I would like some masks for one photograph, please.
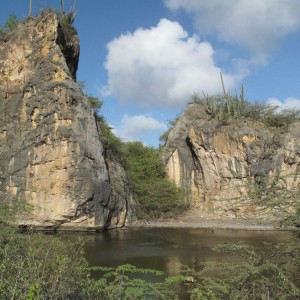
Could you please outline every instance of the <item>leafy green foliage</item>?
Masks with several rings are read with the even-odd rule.
[[[175,286],[185,280],[185,276],[180,275],[166,278],[163,272],[150,269],[143,269],[130,265],[122,265],[115,268],[101,267],[89,267],[83,256],[83,245],[81,241],[71,243],[56,236],[37,233],[19,233],[17,228],[10,219],[14,212],[7,204],[0,204],[0,211],[1,220],[0,235],[0,299],[86,299],[90,300],[115,299],[176,299]],[[91,277],[91,271],[102,271],[102,276],[97,280]]]
[[[112,132],[112,128],[109,126],[104,117],[99,114],[99,110],[102,105],[102,101],[94,97],[89,96],[88,99],[95,113],[95,117],[97,121],[100,133],[99,137],[102,143],[106,157],[113,157],[123,165],[134,193],[134,198],[137,203],[137,209],[138,217],[144,219],[150,219],[164,217],[171,217],[184,210],[186,206],[183,200],[184,196],[182,190],[178,188],[175,184],[166,178],[165,169],[159,150],[149,147],[144,146],[141,142],[131,142],[125,143]]]
[[[171,130],[171,128],[167,130],[168,131],[163,132],[159,138],[159,140],[163,145],[166,144],[169,134]]]
[[[89,272],[84,269],[87,265],[83,257],[82,244],[78,243],[70,244],[63,241],[58,237],[41,234],[20,234],[13,221],[14,213],[14,207],[2,203],[0,206],[1,223],[0,232],[1,236],[0,243],[0,299],[73,299],[77,297],[84,298],[85,281],[89,276]]]
[[[99,137],[102,143],[104,150],[104,154],[108,157],[113,157],[122,164],[123,159],[123,155],[122,151],[123,143],[120,138],[117,137],[112,131],[112,129],[107,122],[103,116],[99,114],[99,110],[101,109],[103,102],[99,99],[95,97],[91,96],[88,96],[88,99],[91,106],[94,111],[95,116],[100,132],[100,133]]]
[[[98,112],[98,110],[100,110],[103,104],[103,102],[99,99],[95,97],[91,96],[88,96],[88,100],[92,108],[93,109],[96,116],[99,117]]]
[[[19,24],[20,20],[18,20],[15,14],[10,14],[8,20],[4,24],[0,30],[0,37],[3,37],[15,29],[16,29],[18,24]]]
[[[206,263],[200,272],[193,270],[187,270],[187,275],[194,279],[190,285],[191,291],[191,299],[226,299],[230,300],[241,299],[245,300],[262,299],[298,299],[300,295],[299,283],[295,277],[298,273],[300,266],[300,242],[297,240],[290,245],[281,245],[270,247],[269,252],[259,253],[251,249],[239,244],[225,244],[218,246],[215,250],[221,253],[234,253],[240,255],[242,261],[238,263],[220,262]]]
[[[271,182],[266,182],[266,177],[257,176],[254,180],[249,179],[247,188],[248,190],[248,196],[254,204],[267,209],[272,209],[273,213],[281,220],[281,226],[293,226],[300,227],[300,187],[299,185],[292,190],[288,189],[286,185],[286,181],[290,180],[292,178],[282,176],[275,176]],[[299,175],[296,174],[291,177],[295,180]]]
[[[112,129],[103,117],[101,120],[98,120],[98,123],[101,133],[100,139],[103,145],[104,149],[104,153],[109,156],[114,158],[121,163],[123,163],[123,153],[122,151],[123,143],[120,138],[115,135],[112,131]]]
[[[181,275],[164,278],[164,272],[150,269],[143,269],[127,264],[126,265],[122,265],[115,268],[111,268],[95,267],[90,269],[97,271],[101,271],[103,274],[100,280],[97,281],[96,285],[96,289],[93,290],[95,299],[106,299],[110,300],[117,299],[177,299],[176,294],[173,287],[185,281],[186,277]],[[148,280],[150,276],[152,280]]]
[[[57,236],[33,233],[20,234],[10,218],[13,217],[14,210],[8,205],[0,204],[1,223],[0,230],[0,299],[80,299],[95,300],[106,299],[110,300],[117,299],[125,300],[130,299],[178,299],[177,294],[179,287],[185,287],[185,291],[190,295],[190,299],[209,300],[216,299],[240,300],[265,299],[284,299],[288,300],[299,299],[300,295],[299,285],[300,263],[300,243],[298,239],[293,243],[268,247],[269,250],[262,253],[255,251],[240,244],[223,244],[214,249],[221,253],[232,253],[239,254],[241,258],[239,262],[235,263],[224,262],[204,263],[202,270],[188,269],[182,274],[166,277],[162,271],[147,269],[142,269],[128,264],[115,267],[89,267],[83,256],[82,242],[69,242]],[[95,271],[100,272],[100,279],[93,279],[90,274]]]
[[[165,169],[159,151],[153,148],[144,146],[141,142],[130,142],[123,145],[124,161],[124,168],[133,187],[135,198],[138,202],[138,213],[140,218],[149,219],[163,217],[170,217],[175,215],[185,209],[186,206],[183,200],[183,192],[172,182],[166,178]]]

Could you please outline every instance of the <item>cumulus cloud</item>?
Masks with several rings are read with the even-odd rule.
[[[275,98],[270,98],[267,100],[267,104],[275,106],[277,106],[280,111],[287,109],[291,109],[300,110],[300,99],[290,97],[288,98],[287,98],[282,101],[279,100]]]
[[[155,106],[174,108],[182,107],[190,100],[190,96],[195,92],[200,92],[215,93],[220,91],[220,75],[221,69],[216,66],[214,60],[214,51],[212,47],[209,43],[199,40],[198,36],[189,36],[179,23],[165,19],[161,19],[157,26],[149,29],[138,28],[134,33],[127,33],[112,41],[107,45],[108,53],[105,64],[108,74],[108,84],[103,90],[107,94],[112,94],[118,97],[119,101],[134,103],[144,107]],[[237,77],[222,73],[227,88],[231,88],[237,80]]]
[[[121,121],[121,125],[119,129],[118,127],[117,133],[120,137],[126,140],[132,141],[137,140],[142,140],[143,135],[152,132],[156,131],[159,132],[163,131],[167,129],[167,125],[166,124],[155,119],[150,116],[140,115],[128,116],[130,115],[125,114]]]
[[[253,50],[258,54],[265,54],[274,46],[279,39],[300,28],[300,5],[299,0],[229,0],[231,1],[217,0],[202,1],[194,0],[164,0],[165,4],[170,10],[174,11],[182,9],[193,15],[196,26],[201,34],[216,34],[220,40],[227,42],[244,46]]]

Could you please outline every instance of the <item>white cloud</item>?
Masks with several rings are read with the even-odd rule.
[[[120,137],[130,141],[138,140],[142,140],[143,135],[154,131],[158,131],[160,132],[168,129],[166,124],[155,119],[150,116],[140,115],[128,116],[130,115],[125,114],[121,121],[121,125],[116,132]]]
[[[117,96],[120,101],[134,103],[144,107],[156,106],[173,108],[177,109],[184,106],[190,100],[190,96],[195,92],[218,93],[221,89],[220,75],[221,69],[216,66],[213,59],[214,51],[212,47],[209,43],[200,41],[197,36],[189,36],[187,32],[182,28],[180,24],[166,19],[161,19],[157,26],[149,29],[138,28],[134,33],[127,33],[112,41],[107,45],[108,53],[105,65],[108,72],[108,86],[104,87],[104,91]],[[226,74],[222,74],[227,88],[231,88],[239,78]]]
[[[300,0],[211,0],[207,1],[191,0],[163,0],[169,9],[174,11],[182,9],[193,15],[196,26],[201,34],[216,34],[220,40],[234,44],[238,44],[251,49],[255,51],[256,55],[264,55],[274,46],[279,39],[300,28]]]
[[[281,111],[287,109],[291,109],[300,110],[300,99],[290,97],[288,98],[287,98],[282,101],[279,100],[275,98],[270,98],[267,100],[267,104],[275,106],[277,106],[280,112]]]

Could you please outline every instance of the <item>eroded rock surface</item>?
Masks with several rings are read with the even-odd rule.
[[[209,118],[198,104],[191,104],[186,111],[182,114],[169,134],[164,151],[164,158],[167,165],[167,174],[175,183],[188,191],[187,200],[191,207],[206,211],[232,216],[250,214],[254,215],[261,211],[259,205],[254,205],[253,201],[249,201],[249,192],[254,186],[262,191],[273,183],[280,190],[299,191],[300,181],[299,175],[300,171],[300,126],[299,122],[293,124],[287,129],[276,129],[268,128],[262,124],[244,119],[223,123]]]
[[[103,155],[103,149],[99,139],[99,134],[93,113],[87,99],[75,82],[79,53],[79,42],[76,34],[67,37],[56,14],[42,14],[42,15],[19,25],[17,29],[6,38],[0,41],[0,201],[7,201],[17,199],[30,205],[30,212],[19,219],[20,224],[46,228],[73,229],[99,229],[111,226],[120,226],[124,224],[128,208],[127,199],[114,197],[110,177],[118,176],[113,173],[109,175]],[[120,171],[116,165],[114,172]]]

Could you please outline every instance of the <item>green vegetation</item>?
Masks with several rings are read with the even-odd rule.
[[[223,254],[228,253],[234,253],[239,255],[241,259],[239,263],[221,262],[217,262],[205,263],[203,269],[199,272],[192,270],[187,270],[186,275],[190,276],[194,282],[190,285],[191,293],[191,299],[212,300],[224,299],[233,300],[241,299],[246,300],[253,300],[282,299],[286,300],[291,299],[299,299],[300,295],[300,280],[299,276],[300,266],[300,243],[298,239],[294,243],[274,246],[270,246],[269,250],[262,253],[258,252],[239,244],[224,244],[219,246],[214,250]]]
[[[97,98],[92,96],[88,96],[89,103],[91,104],[91,108],[94,110],[94,114],[97,122],[100,133],[99,137],[103,146],[104,151],[104,155],[107,157],[112,157],[122,164],[123,160],[123,154],[122,150],[123,146],[123,143],[120,138],[119,138],[112,132],[112,128],[107,122],[103,116],[99,114],[99,110],[101,109],[102,105],[103,104],[101,100]]]
[[[59,19],[60,24],[64,33],[64,39],[65,37],[67,43],[71,40],[75,33],[76,35],[77,33],[77,31],[73,25],[74,22],[76,18],[75,5],[77,4],[75,3],[73,8],[67,13],[64,11],[60,12],[50,6],[44,10],[44,13],[49,14],[53,13],[57,15]]]
[[[187,208],[183,200],[184,195],[182,190],[177,187],[173,182],[166,178],[165,169],[159,150],[149,147],[144,146],[141,142],[130,142],[123,145],[124,161],[124,167],[130,182],[133,188],[135,198],[138,204],[137,211],[140,218],[145,219],[161,218],[166,217],[172,217]]]
[[[227,121],[231,119],[239,119],[246,118],[264,123],[268,127],[286,127],[300,119],[300,110],[292,110],[286,109],[279,112],[278,107],[270,105],[258,103],[252,103],[245,100],[244,97],[243,86],[240,96],[236,95],[233,96],[228,92],[219,95],[211,96],[203,94],[203,97],[199,97],[196,93],[192,97],[193,103],[201,105],[209,117],[221,121]]]
[[[63,240],[58,236],[27,232],[20,234],[13,221],[16,207],[0,204],[0,299],[80,299],[95,300],[106,299],[110,300],[149,299],[167,300],[180,299],[179,292],[187,298],[197,300],[224,300],[280,299],[290,300],[299,299],[300,295],[300,244],[299,239],[289,244],[269,245],[268,250],[261,253],[240,244],[225,244],[218,246],[215,250],[222,254],[231,253],[239,254],[241,259],[237,262],[204,262],[200,270],[186,268],[182,273],[174,276],[166,277],[163,272],[155,270],[138,268],[127,264],[113,268],[96,266],[91,268],[83,257],[83,243]],[[95,279],[90,275],[96,271],[99,275],[99,279]]]
[[[125,265],[114,268],[104,268],[98,267],[90,268],[83,256],[83,245],[82,241],[72,242],[63,240],[58,236],[48,235],[40,233],[19,233],[17,228],[12,221],[15,214],[14,209],[7,205],[0,203],[0,299],[7,299],[85,299],[145,299],[150,296],[154,299],[175,299],[174,285],[183,280],[183,276],[172,277],[165,279],[162,272],[145,269],[139,269],[130,265]],[[91,271],[103,271],[102,277],[97,281],[91,277]],[[151,274],[153,280],[149,282],[141,277],[145,274]]]
[[[223,90],[223,94],[212,96],[203,93],[203,97],[199,97],[196,93],[192,97],[193,103],[197,103],[203,107],[209,117],[222,121],[232,119],[248,118],[256,121],[260,121],[271,127],[286,127],[300,119],[300,110],[287,110],[278,111],[278,107],[259,103],[252,103],[245,100],[244,93],[244,87],[242,84],[240,95],[231,95],[230,91],[226,91],[221,73],[221,79]]]
[[[300,227],[300,186],[296,187],[292,190],[287,189],[286,185],[286,181],[292,179],[296,179],[299,175],[296,174],[293,176],[284,177],[280,176],[275,176],[271,182],[266,182],[266,178],[258,176],[253,180],[249,180],[247,188],[248,190],[248,196],[254,204],[264,208],[265,209],[272,209],[275,214],[281,221],[281,226],[293,226]]]
[[[300,110],[279,110],[278,107],[260,103],[252,103],[245,100],[244,93],[244,88],[242,85],[240,94],[231,95],[230,91],[226,91],[221,77],[223,89],[223,93],[218,95],[210,96],[205,94],[201,97],[196,94],[192,95],[192,107],[188,108],[185,117],[192,121],[200,118],[199,111],[202,118],[210,121],[212,119],[219,122],[212,122],[212,127],[218,128],[223,125],[235,125],[232,127],[223,126],[222,130],[226,130],[230,135],[234,133],[232,129],[236,130],[236,125],[241,121],[251,124],[250,127],[259,129],[266,129],[270,134],[266,134],[260,139],[252,143],[253,150],[256,145],[260,151],[254,152],[258,160],[265,163],[265,165],[274,165],[276,157],[280,153],[278,149],[282,149],[284,142],[284,134],[293,123],[300,121]],[[294,186],[292,191],[287,188],[289,182],[296,182],[299,173],[291,175],[287,178],[280,177],[280,172],[272,177],[265,175],[263,176],[259,174],[261,170],[252,169],[247,187],[247,200],[251,200],[253,204],[260,206],[261,211],[265,210],[269,213],[273,213],[277,218],[282,220],[282,225],[289,226],[300,226],[300,186]],[[166,143],[171,128],[160,136],[160,142]],[[178,116],[173,122],[169,122],[173,128],[178,120]],[[290,158],[290,163],[295,165],[296,159]],[[203,121],[203,127],[209,122]],[[200,106],[195,110],[195,105]]]
[[[16,29],[18,25],[20,22],[20,20],[18,20],[15,14],[10,14],[8,20],[4,24],[0,30],[0,38],[3,37],[4,37],[15,29]]]
[[[162,218],[171,217],[183,211],[186,207],[183,199],[184,197],[183,191],[167,178],[164,164],[162,160],[160,151],[151,147],[146,147],[140,142],[124,142],[113,133],[112,129],[106,121],[104,117],[99,114],[99,110],[102,105],[102,101],[89,95],[88,99],[94,112],[100,131],[99,137],[104,147],[104,154],[108,157],[112,157],[122,164],[125,170],[134,195],[134,199],[137,204],[136,210],[139,218],[144,219]]]
[[[78,244],[73,245],[62,242],[59,238],[52,236],[45,236],[42,234],[20,234],[13,221],[15,214],[15,210],[17,206],[12,207],[2,203],[0,206],[1,225],[0,230],[1,242],[0,253],[0,299],[74,299],[74,295],[82,295],[82,290],[86,287],[83,285],[83,279],[88,277],[88,272],[81,267],[87,265],[82,257],[82,247]],[[52,298],[48,298],[50,294]]]
[[[284,109],[286,110],[279,110],[277,106],[269,105],[265,103],[253,103],[245,100],[244,91],[244,86],[242,85],[240,94],[231,95],[230,91],[226,91],[222,79],[223,92],[222,94],[214,95],[210,95],[203,93],[203,97],[195,93],[192,97],[192,101],[188,104],[196,104],[202,107],[208,118],[217,120],[226,125],[232,121],[246,119],[263,124],[268,128],[277,129],[275,128],[286,130],[288,126],[300,120],[300,110]],[[164,145],[168,139],[168,135],[179,119],[178,115],[173,121],[170,121],[170,128],[160,136],[160,140]],[[192,119],[200,117],[191,112],[190,113]]]
[[[286,127],[291,124],[299,120],[300,115],[300,111],[294,110],[288,110],[278,111],[278,107],[265,104],[253,103],[244,100],[243,96],[238,97],[238,95],[232,96],[228,93],[225,95],[220,95],[212,96],[204,95],[202,98],[195,94],[192,98],[194,103],[201,105],[209,117],[222,121],[233,119],[249,118],[255,121],[259,121],[270,127]]]
[[[106,299],[110,300],[119,299],[171,299],[178,299],[176,295],[176,290],[173,288],[177,285],[186,281],[188,277],[181,275],[173,276],[165,278],[164,273],[157,270],[147,269],[143,269],[127,264],[115,268],[103,267],[93,267],[89,270],[97,271],[101,271],[103,275],[96,283],[93,287],[93,295],[94,299]]]

